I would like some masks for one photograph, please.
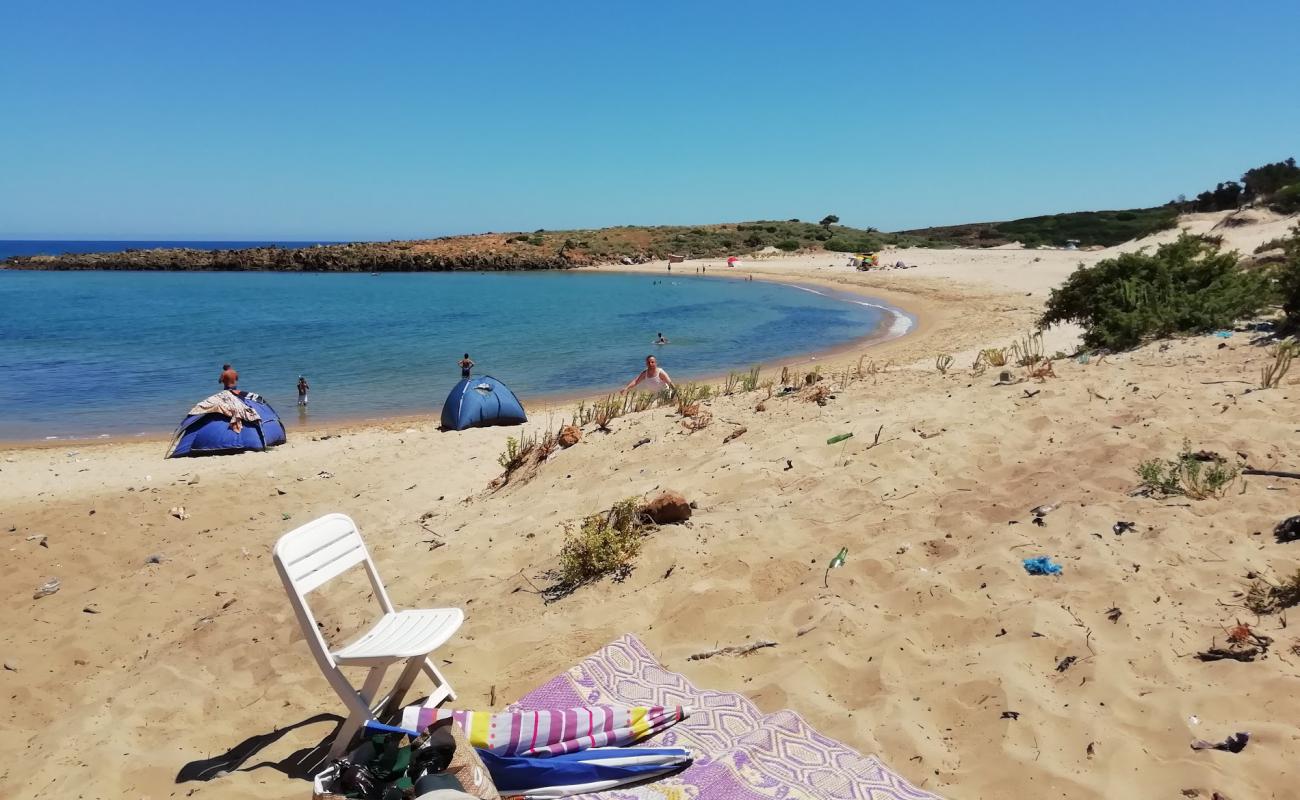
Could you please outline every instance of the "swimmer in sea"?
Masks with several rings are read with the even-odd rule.
[[[662,332],[658,332],[656,340],[655,338],[654,344],[659,345],[664,345],[669,343],[669,340],[665,338]]]

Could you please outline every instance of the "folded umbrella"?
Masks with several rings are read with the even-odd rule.
[[[655,779],[683,769],[691,763],[691,752],[683,748],[641,748],[603,747],[546,757],[502,756],[483,750],[478,751],[499,792],[540,800],[544,800],[601,791]]]
[[[501,755],[550,756],[593,748],[633,744],[661,732],[689,716],[690,707],[635,707],[598,705],[568,709],[525,711],[494,713],[450,710],[412,706],[404,710],[402,726],[422,731],[441,720],[451,718],[464,730],[472,746]]]

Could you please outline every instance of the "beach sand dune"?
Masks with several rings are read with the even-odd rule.
[[[996,387],[994,372],[973,375],[965,361],[943,376],[932,367],[935,354],[1003,344],[1026,331],[1056,277],[1030,280],[1049,258],[1033,251],[919,251],[902,256],[918,270],[848,275],[837,256],[797,257],[754,267],[769,276],[865,286],[922,313],[918,334],[864,352],[890,369],[835,387],[827,406],[776,396],[755,412],[762,391],[712,400],[713,425],[688,435],[668,408],[622,418],[543,464],[532,481],[489,492],[508,430],[440,434],[430,420],[349,428],[258,455],[163,462],[157,442],[0,451],[0,540],[5,544],[4,595],[0,797],[307,797],[308,785],[286,777],[296,755],[328,734],[341,707],[310,658],[271,564],[271,546],[284,530],[333,510],[357,519],[398,605],[460,604],[468,621],[439,654],[467,709],[512,701],[618,635],[630,631],[697,685],[747,694],[765,711],[792,707],[825,734],[880,757],[915,784],[952,798],[1180,797],[1185,788],[1239,798],[1295,795],[1297,637],[1278,614],[1257,618],[1239,605],[1252,574],[1279,581],[1300,568],[1300,545],[1274,541],[1273,525],[1300,511],[1300,481],[1249,476],[1219,499],[1130,497],[1141,460],[1174,457],[1184,442],[1262,467],[1297,470],[1300,383],[1248,394],[1269,354],[1247,334],[1179,340],[1089,362],[1057,361],[1057,378]],[[565,522],[664,487],[678,490],[699,506],[690,522],[654,531],[626,581],[591,584],[548,606],[536,592],[557,560]],[[1241,619],[1275,640],[1267,660],[1203,663],[1192,657]],[[358,576],[323,597],[322,625],[336,640],[362,625],[366,594]],[[780,643],[745,657],[687,661],[689,654],[764,637]],[[1238,730],[1253,734],[1243,753],[1192,752],[1192,739],[1218,740]],[[1021,559],[1049,555],[1065,568],[1059,578],[1027,575]],[[51,576],[62,580],[60,592],[35,601],[31,593]],[[858,363],[859,352],[829,359],[824,374]],[[843,546],[849,561],[826,576],[826,563]],[[1030,508],[1060,504],[1035,526]],[[1068,253],[1074,264],[1099,254]]]

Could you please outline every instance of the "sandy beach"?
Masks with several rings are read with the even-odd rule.
[[[855,273],[839,253],[781,256],[744,264],[755,277],[858,291],[906,308],[919,322],[907,337],[818,356],[825,377],[867,361],[882,369],[835,385],[825,407],[796,396],[764,398],[762,391],[709,400],[714,424],[689,434],[667,408],[625,416],[543,463],[534,479],[489,491],[509,429],[440,433],[436,416],[324,428],[268,453],[165,462],[158,441],[0,449],[0,536],[5,545],[0,798],[310,797],[310,785],[287,776],[295,755],[325,738],[342,708],[310,657],[270,559],[278,535],[325,512],[344,511],[359,523],[397,606],[460,605],[467,623],[439,654],[465,708],[502,707],[621,634],[636,633],[665,665],[702,686],[745,694],[764,711],[792,708],[823,733],[882,760],[916,785],[950,798],[1184,797],[1283,798],[1297,796],[1300,637],[1279,614],[1257,618],[1239,604],[1253,576],[1282,580],[1300,569],[1300,544],[1274,542],[1273,526],[1300,511],[1300,481],[1246,476],[1221,499],[1131,497],[1140,461],[1175,456],[1183,442],[1264,468],[1299,471],[1300,376],[1275,389],[1251,391],[1270,356],[1246,334],[1174,340],[1099,359],[1053,361],[1055,377],[995,385],[998,369],[975,375],[970,366],[980,348],[1007,345],[1029,332],[1049,292],[1078,266],[1175,237],[1172,232],[1106,250],[906,250],[881,253],[916,269]],[[534,592],[556,562],[565,523],[659,488],[677,490],[699,506],[689,523],[657,529],[625,582],[601,581],[548,605]],[[1184,226],[1247,253],[1297,224],[1294,216],[1223,228],[1224,213],[1187,216]],[[1276,640],[1268,658],[1251,663],[1194,659],[1240,619]],[[336,642],[363,624],[367,600],[359,575],[323,599],[325,627]],[[747,656],[687,662],[690,653],[762,638],[779,644]],[[1194,752],[1192,739],[1218,740],[1238,730],[1253,734],[1243,753]],[[1065,567],[1059,577],[1026,575],[1021,560],[1049,555]],[[1046,332],[1045,352],[1074,351],[1078,332],[1067,327]],[[533,411],[529,430],[559,425],[567,408]],[[235,751],[238,767],[220,776],[201,762]],[[848,562],[822,585],[826,562],[843,546]],[[55,595],[33,600],[33,590],[53,576],[63,584]],[[1030,508],[1058,505],[1035,526]],[[933,364],[945,352],[955,359],[946,375]]]

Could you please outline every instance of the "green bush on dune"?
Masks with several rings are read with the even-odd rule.
[[[825,250],[836,252],[872,252],[882,249],[882,243],[879,239],[869,236],[847,234],[849,235],[835,235],[822,243]]]
[[[1283,309],[1286,314],[1288,326],[1294,330],[1300,330],[1300,227],[1297,227],[1288,239],[1281,240],[1280,246],[1286,253],[1286,260],[1275,268],[1273,274]]]
[[[1277,213],[1288,214],[1300,212],[1300,182],[1282,188],[1269,197],[1268,206]]]
[[[1039,324],[1043,327],[1062,322],[1076,322],[1084,328],[1083,342],[1089,347],[1116,350],[1132,348],[1146,340],[1183,333],[1203,333],[1233,325],[1235,321],[1256,314],[1268,304],[1273,293],[1266,273],[1238,269],[1237,253],[1221,253],[1217,246],[1200,238],[1184,235],[1174,242],[1160,246],[1152,253],[1128,253],[1076,270],[1064,284],[1052,291]]]

